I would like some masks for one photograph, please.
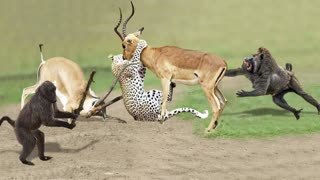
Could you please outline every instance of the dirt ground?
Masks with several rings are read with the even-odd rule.
[[[127,121],[126,125],[113,119],[104,122],[99,119],[88,119],[80,118],[75,129],[71,130],[60,128],[40,127],[46,135],[46,155],[54,157],[49,161],[43,162],[38,159],[36,147],[30,158],[35,166],[22,165],[18,158],[21,147],[18,143],[11,127],[5,121],[0,128],[0,179],[136,179],[230,179],[320,179],[320,168],[320,135],[292,136],[264,139],[235,140],[227,139],[205,139],[192,134],[192,121],[186,121],[173,118],[169,120],[163,125],[152,122],[135,122],[131,116],[126,112],[121,101],[108,108],[109,115],[115,116]],[[0,109],[0,115],[8,115],[15,118],[19,109],[19,105],[11,105]]]

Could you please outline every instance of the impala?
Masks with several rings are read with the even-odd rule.
[[[216,128],[218,123],[218,119],[222,112],[225,106],[227,101],[218,88],[218,84],[224,76],[227,69],[227,65],[223,58],[216,55],[204,52],[179,48],[174,46],[154,47],[147,46],[143,51],[141,55],[141,62],[157,76],[161,81],[163,93],[161,112],[161,118],[165,117],[166,111],[167,99],[171,82],[176,82],[188,85],[200,85],[202,88],[211,106],[213,113],[210,123],[208,126],[207,131]],[[122,29],[122,36],[118,29],[122,20],[122,13],[120,7],[120,20],[114,29],[115,33],[119,36],[122,42],[123,54],[124,59],[130,60],[132,57],[139,41],[139,37],[144,29],[142,28],[135,32],[130,34],[126,34],[126,26],[127,24],[134,14],[134,6],[131,1],[132,12],[130,16],[124,21]]]
[[[77,109],[87,86],[87,82],[81,69],[79,65],[72,61],[68,59],[61,57],[57,57],[51,58],[45,61],[43,58],[42,47],[42,43],[38,46],[40,47],[41,63],[39,66],[37,75],[38,81],[35,85],[28,87],[24,88],[21,99],[21,108],[24,106],[26,97],[31,94],[34,94],[36,89],[45,81],[50,81],[54,83],[56,87],[56,94],[60,101],[63,106],[64,111],[72,112]],[[83,109],[80,113],[81,116],[87,116],[87,113],[93,108],[95,104],[99,99],[90,88],[87,94],[84,101],[83,105]],[[106,117],[105,111],[102,111],[98,116]]]

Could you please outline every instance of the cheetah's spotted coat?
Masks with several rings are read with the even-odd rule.
[[[146,41],[140,40],[133,57],[131,61],[124,60],[122,54],[114,56],[112,56],[113,61],[112,66],[112,71],[116,77],[120,74],[119,81],[121,88],[125,107],[129,113],[133,116],[135,120],[146,121],[154,121],[159,120],[161,110],[161,106],[162,92],[158,90],[153,90],[146,92],[144,90],[144,80],[146,69],[140,62],[140,55],[142,51],[147,45]],[[174,110],[169,112],[165,115],[164,120],[166,120],[171,117],[179,113],[184,112],[191,112],[195,116],[201,118],[205,118],[208,116],[208,112],[206,109],[205,113],[201,113],[194,109],[190,108],[178,108]],[[171,93],[167,99],[171,99],[172,94]],[[121,73],[120,73],[124,67],[127,68]]]

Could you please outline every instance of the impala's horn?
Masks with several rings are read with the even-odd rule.
[[[135,11],[134,9],[134,5],[133,4],[131,0],[131,2],[132,12],[130,16],[124,21],[123,26],[122,32],[123,30],[122,35],[124,37],[126,37],[127,36],[126,31],[126,26],[129,21],[133,16]]]
[[[122,13],[121,8],[119,8],[120,16],[119,22],[118,23],[115,27],[114,30],[116,34],[120,37],[121,41],[125,40],[124,39],[120,32],[118,30],[119,25],[120,26],[122,19]]]

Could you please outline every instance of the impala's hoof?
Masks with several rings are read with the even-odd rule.
[[[206,128],[205,131],[205,133],[209,133],[214,132],[214,129],[212,129]]]
[[[164,124],[164,120],[160,119],[160,120],[157,121],[162,125]]]

